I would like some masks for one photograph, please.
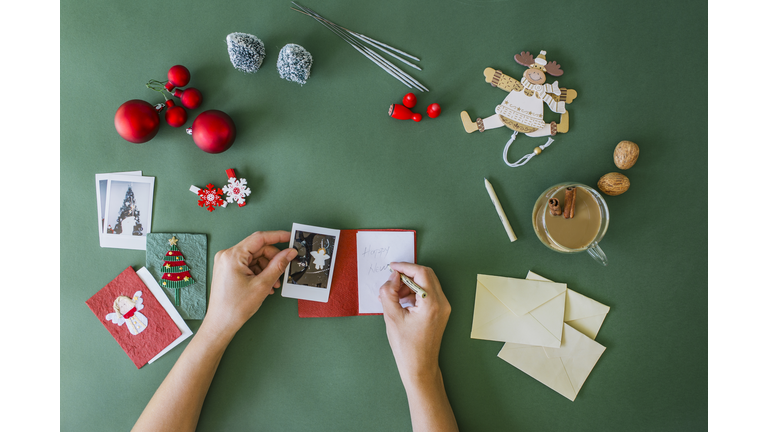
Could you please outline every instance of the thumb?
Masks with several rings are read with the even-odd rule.
[[[274,256],[269,262],[266,268],[265,267],[258,277],[264,279],[270,285],[274,285],[285,271],[291,261],[297,256],[298,252],[296,249],[292,248],[283,250]]]
[[[384,314],[392,318],[404,315],[403,308],[399,302],[399,296],[398,292],[401,284],[399,273],[394,270],[387,281],[379,288],[379,298],[382,304]]]

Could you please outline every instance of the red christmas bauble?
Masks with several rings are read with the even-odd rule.
[[[169,83],[176,87],[181,87],[185,86],[189,83],[190,79],[190,74],[189,70],[185,67],[181,65],[175,65],[169,69],[168,74],[168,79]]]
[[[403,101],[402,101],[404,106],[410,109],[410,108],[414,108],[417,102],[417,98],[413,93],[409,93],[404,96]]]
[[[202,101],[202,95],[200,91],[195,88],[189,87],[191,88],[184,89],[181,95],[181,102],[186,108],[193,109],[197,109],[201,105]]]
[[[441,113],[441,108],[439,104],[435,103],[429,105],[427,110],[427,114],[430,118],[434,118],[438,117]]]
[[[173,127],[181,127],[186,123],[187,119],[187,112],[183,107],[179,106],[171,106],[165,114],[165,119],[168,124]]]
[[[236,135],[236,130],[235,125],[230,116],[223,112],[218,110],[209,110],[203,112],[197,116],[193,123],[191,128],[186,131],[191,134],[196,145],[205,152],[214,154],[223,152],[230,148],[234,142]]]
[[[115,115],[115,127],[119,135],[126,140],[133,143],[143,143],[148,141],[155,137],[158,132],[160,123],[159,116],[154,106],[142,100],[129,100],[120,106]]]

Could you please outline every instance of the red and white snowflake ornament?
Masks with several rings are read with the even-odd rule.
[[[226,199],[228,203],[237,202],[240,207],[246,206],[245,197],[250,195],[251,191],[246,185],[248,181],[245,178],[237,179],[234,169],[228,169],[227,172],[229,184],[223,187],[223,191],[227,194]]]
[[[197,194],[201,198],[198,202],[199,206],[203,207],[207,207],[208,210],[212,212],[216,206],[225,207],[227,205],[224,201],[221,196],[224,192],[220,188],[216,188],[213,184],[208,184],[206,189],[201,189],[194,186],[189,187],[191,191]]]

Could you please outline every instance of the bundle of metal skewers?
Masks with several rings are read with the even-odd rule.
[[[290,9],[306,14],[311,17],[345,41],[367,58],[376,64],[408,87],[417,89],[423,92],[429,91],[426,87],[386,59],[364,44],[366,43],[372,47],[418,70],[422,69],[398,55],[394,53],[397,53],[419,62],[420,59],[388,45],[338,25],[324,18],[311,9],[292,2],[295,7]]]

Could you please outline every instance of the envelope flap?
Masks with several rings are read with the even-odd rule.
[[[529,313],[519,318],[509,311],[490,322],[478,325],[475,321],[473,324],[470,337],[476,339],[492,340],[522,344],[539,348],[544,347],[557,347],[561,345],[560,338],[555,336],[545,328],[534,318]]]
[[[504,360],[535,379],[559,393],[573,402],[576,396],[576,391],[573,387],[567,372],[560,358],[548,358],[541,347],[530,346],[524,347],[519,347],[519,345],[506,343],[498,354],[498,357]]]
[[[570,326],[564,323],[562,332],[561,345],[557,348],[551,348],[547,347],[543,348],[545,353],[548,358],[557,358],[570,356],[574,350],[576,350],[580,342],[580,338],[578,338],[578,333]]]
[[[487,288],[493,295],[516,315],[521,316],[537,308],[565,291],[567,288],[565,284],[502,277],[485,275],[478,274],[477,278],[478,282]]]
[[[534,318],[549,332],[558,340],[560,340],[563,332],[564,316],[566,294],[565,292],[559,295],[558,295],[543,305],[531,311],[530,314]]]
[[[570,289],[567,289],[567,299],[565,313],[565,321],[569,321],[600,315],[606,315],[610,309],[609,307]]]
[[[576,394],[578,393],[599,359],[605,350],[605,347],[581,334],[570,326],[566,325],[565,332],[572,338],[576,338],[577,342],[571,351],[569,356],[561,358],[565,370]]]
[[[505,314],[509,313],[509,309],[504,306],[496,297],[492,295],[490,291],[478,280],[476,291],[475,305],[473,317],[473,331],[478,328],[480,328],[493,321]]]
[[[565,314],[564,321],[574,327],[575,329],[594,340],[610,308],[569,288],[566,292]],[[531,280],[544,281],[551,281],[529,270],[526,278]]]
[[[606,315],[597,315],[589,317],[568,321],[567,320],[567,324],[573,327],[573,328],[594,340],[596,337],[597,333],[601,327]]]

